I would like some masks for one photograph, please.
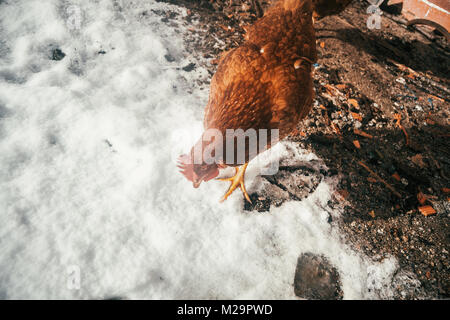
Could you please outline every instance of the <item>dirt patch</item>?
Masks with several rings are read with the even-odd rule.
[[[399,261],[402,273],[415,275],[420,281],[420,286],[407,294],[399,294],[398,299],[431,298],[450,298],[450,205],[449,198],[450,178],[449,77],[449,48],[445,38],[428,30],[427,36],[398,22],[398,17],[387,13],[382,16],[381,30],[369,30],[366,25],[368,1],[355,1],[341,14],[316,22],[319,57],[314,76],[316,99],[314,107],[307,118],[302,121],[290,139],[318,155],[328,167],[326,171],[318,174],[337,175],[340,179],[337,193],[329,205],[343,212],[338,223],[350,245],[376,259],[383,259],[387,254],[395,256]],[[191,62],[197,64],[204,60],[210,75],[214,74],[218,57],[223,52],[242,44],[245,25],[253,23],[257,19],[258,10],[251,1],[242,0],[210,1],[167,1],[188,8],[188,22],[195,22],[196,33],[186,38],[187,47],[194,57],[203,58]],[[305,189],[314,190],[317,181],[313,180],[306,184],[297,183],[299,179],[304,182],[308,168],[284,168],[279,174],[268,180],[273,189],[273,195],[252,194],[253,207],[246,204],[246,210],[266,211],[272,205],[279,205],[294,196],[301,198]],[[199,79],[199,84],[207,90],[209,84],[207,79]],[[424,206],[430,206],[434,214],[425,217]],[[165,22],[170,23],[170,14],[160,13]],[[270,5],[270,1],[260,1],[264,10]]]
[[[344,207],[344,214],[340,224],[350,242],[356,249],[360,249],[370,256],[381,256],[391,254],[398,258],[402,269],[415,273],[429,297],[448,297],[450,293],[450,267],[448,258],[450,238],[450,204],[446,190],[449,184],[450,169],[449,156],[449,93],[448,86],[449,50],[439,42],[433,42],[418,32],[408,29],[387,17],[383,17],[381,30],[369,30],[366,26],[365,2],[356,2],[339,16],[330,17],[316,23],[320,54],[315,76],[317,97],[316,107],[297,129],[307,135],[293,138],[322,158],[331,170],[336,170],[340,178],[340,193],[335,196],[340,205]],[[417,208],[430,204],[437,213],[432,216],[424,216]]]

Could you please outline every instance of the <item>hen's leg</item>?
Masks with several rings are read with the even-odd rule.
[[[242,166],[238,168],[236,166],[236,172],[234,176],[229,178],[220,178],[217,180],[226,181],[230,181],[231,183],[230,187],[226,193],[219,202],[222,202],[228,198],[237,187],[241,187],[240,188],[248,202],[252,203],[248,194],[245,187],[245,172],[248,165],[248,162]]]

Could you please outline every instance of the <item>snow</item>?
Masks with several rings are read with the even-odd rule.
[[[292,287],[297,258],[304,252],[323,253],[340,272],[345,299],[390,297],[390,280],[398,267],[393,257],[377,263],[348,247],[334,225],[328,223],[327,205],[336,184],[335,180],[325,179],[309,197],[302,201],[290,201],[268,213],[244,212],[242,193],[236,192],[223,204],[217,203],[227,187],[223,182],[211,181],[196,189],[179,173],[175,165],[176,158],[182,151],[186,152],[201,133],[203,108],[207,100],[207,90],[200,90],[194,80],[208,75],[200,66],[188,74],[180,69],[194,59],[184,49],[183,34],[192,32],[181,18],[187,13],[181,8],[148,0],[136,2],[104,0],[92,1],[43,1],[26,0],[0,2],[0,299],[99,299],[112,297],[164,299],[256,299],[295,299]],[[290,149],[296,150],[296,157],[305,161],[317,158],[287,142],[277,146],[269,161],[275,161]],[[170,26],[151,10],[170,10],[179,13],[175,25]],[[249,166],[246,183],[250,191],[256,189],[257,164]],[[54,48],[59,48],[67,55],[60,61],[50,60]],[[169,63],[164,57],[169,52],[176,60]]]

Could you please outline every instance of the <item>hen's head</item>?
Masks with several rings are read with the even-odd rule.
[[[192,153],[189,155],[183,155],[178,158],[178,166],[180,169],[180,171],[188,180],[193,182],[194,188],[198,188],[202,181],[208,181],[216,177],[219,173],[218,167],[216,163],[210,164],[203,163],[201,164],[194,164]]]

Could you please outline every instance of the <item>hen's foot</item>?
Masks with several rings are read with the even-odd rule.
[[[221,202],[225,201],[228,197],[230,195],[231,195],[236,188],[239,187],[244,195],[244,196],[249,203],[252,203],[248,194],[245,187],[245,172],[248,165],[248,163],[245,163],[244,165],[238,168],[236,166],[236,172],[234,176],[229,178],[219,178],[218,180],[224,181],[228,181],[232,182],[228,190],[225,195],[224,195],[220,201]]]

